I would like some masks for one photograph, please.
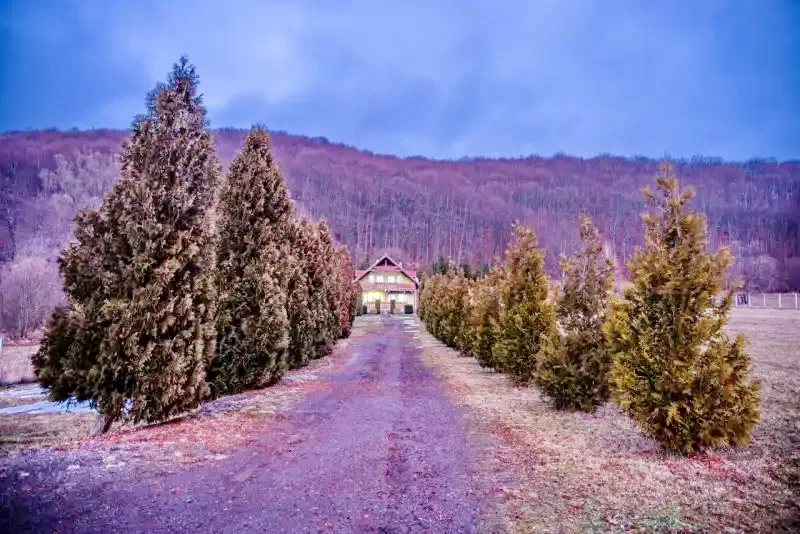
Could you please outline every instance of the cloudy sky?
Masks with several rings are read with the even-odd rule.
[[[144,96],[183,52],[196,64],[213,126],[248,126],[259,121],[274,129],[327,138],[379,152],[436,157],[550,155],[558,151],[584,156],[606,153],[657,157],[701,154],[739,160],[755,156],[800,160],[800,2],[793,0],[612,1],[566,0],[441,1],[323,0],[313,2],[257,0],[189,1],[0,0],[0,130],[51,127],[127,127],[134,115],[142,110]]]

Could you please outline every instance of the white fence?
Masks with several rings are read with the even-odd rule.
[[[773,308],[800,309],[800,298],[797,292],[793,293],[766,293],[744,292],[737,292],[734,301],[735,308]]]

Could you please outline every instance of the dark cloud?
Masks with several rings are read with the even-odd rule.
[[[198,68],[211,120],[216,125],[248,126],[258,121],[276,129],[328,138],[380,152],[453,158],[469,155],[510,156],[561,151],[586,156],[602,153],[690,156],[699,153],[740,160],[755,155],[800,158],[800,7],[795,1],[755,3],[744,0],[695,3],[683,0],[656,7],[637,1],[546,0],[541,2],[376,2],[369,0],[306,2],[244,0],[233,4],[210,2],[202,8],[190,1],[123,3],[76,1],[5,4],[2,9],[0,76],[0,129],[53,126],[125,126],[141,108],[144,94],[182,53],[188,53]]]

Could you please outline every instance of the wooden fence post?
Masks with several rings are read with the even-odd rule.
[[[766,293],[765,293],[762,295],[763,299],[763,307],[766,308]]]
[[[778,308],[780,309],[782,306],[782,294],[780,293],[778,293]]]
[[[798,307],[798,294],[799,293],[795,292],[794,297],[794,306],[796,310]]]
[[[748,307],[752,308],[751,294],[748,291],[747,296],[747,303]]]

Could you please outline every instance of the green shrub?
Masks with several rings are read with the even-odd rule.
[[[540,350],[543,337],[552,337],[555,331],[555,317],[552,305],[547,302],[549,282],[543,271],[544,251],[538,247],[536,236],[532,228],[515,224],[513,230],[514,240],[506,252],[500,284],[500,298],[501,306],[497,340],[492,349],[492,358],[499,369],[508,374],[516,381],[526,383],[532,378],[535,370],[536,355]]]
[[[608,296],[613,287],[614,271],[612,262],[604,256],[602,240],[598,231],[586,215],[582,221],[580,235],[583,249],[562,263],[564,278],[563,286],[555,298],[558,331],[543,341],[542,349],[537,356],[536,383],[543,392],[552,399],[557,407],[591,412],[607,401],[610,393],[608,378],[611,362],[602,331],[608,305]]]
[[[656,179],[658,194],[644,190],[649,212],[644,215],[645,246],[636,252],[628,265],[633,283],[625,290],[624,299],[613,301],[605,331],[614,359],[611,374],[614,400],[667,449],[685,454],[714,446],[746,444],[759,417],[758,403],[760,384],[751,379],[750,360],[744,350],[746,339],[740,334],[733,342],[722,332],[732,305],[733,285],[721,302],[715,302],[715,297],[725,286],[727,269],[733,261],[726,247],[712,253],[707,252],[707,229],[704,217],[685,207],[694,194],[691,189],[680,190],[669,165],[665,164]]]
[[[500,315],[500,303],[499,286],[501,270],[493,269],[486,276],[477,280],[471,288],[466,322],[468,323],[469,339],[468,354],[476,358],[482,367],[494,368],[496,364],[493,353],[493,348],[497,341],[498,326]]]
[[[436,275],[426,280],[420,296],[420,309],[424,309],[424,321],[429,332],[448,346],[461,350],[465,349],[467,331],[465,322],[466,316],[465,301],[469,286],[469,281],[459,274],[449,271],[445,274]]]

